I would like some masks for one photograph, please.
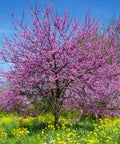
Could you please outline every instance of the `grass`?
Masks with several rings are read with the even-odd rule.
[[[51,113],[47,113],[47,114],[38,116],[33,118],[34,117],[21,118],[23,117],[18,117],[12,114],[10,115],[6,115],[0,114],[0,144],[52,144],[119,144],[120,142],[120,118],[108,118],[100,119],[96,121],[87,117],[88,118],[80,118],[79,121],[74,121],[70,119],[74,117],[75,117],[73,113],[68,115],[67,116],[63,114],[60,118],[59,124],[57,125],[57,129],[55,129],[54,124],[54,118],[52,114]]]

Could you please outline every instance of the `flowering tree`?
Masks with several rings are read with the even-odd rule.
[[[118,98],[117,91],[119,94],[119,78],[118,74],[120,71],[120,67],[118,62],[120,54],[117,51],[117,47],[120,42],[113,30],[111,34],[99,36],[100,27],[96,18],[91,18],[87,13],[86,16],[85,23],[82,21],[80,22],[75,18],[74,23],[65,10],[63,17],[57,12],[53,14],[53,5],[48,5],[44,8],[37,5],[35,7],[31,6],[31,16],[25,23],[24,18],[25,11],[23,11],[23,16],[19,18],[16,18],[13,13],[11,14],[12,18],[12,26],[16,31],[14,35],[12,40],[6,37],[0,52],[1,58],[6,62],[12,63],[11,69],[6,72],[1,72],[1,76],[9,82],[9,86],[7,91],[1,96],[1,100],[6,98],[6,105],[8,109],[13,109],[21,100],[25,104],[29,105],[31,103],[35,102],[39,99],[43,104],[47,103],[52,109],[55,117],[55,124],[57,124],[60,116],[61,109],[64,105],[70,108],[77,108],[78,111],[85,108],[85,111],[94,113],[94,111],[99,109],[98,105],[104,102],[108,104],[111,109],[110,110],[116,106],[116,103],[112,101],[112,95],[118,104],[119,103]],[[96,111],[96,115],[101,112],[104,114],[105,107],[102,111]],[[41,16],[41,10],[43,10],[43,14]],[[24,110],[25,106],[21,109]]]

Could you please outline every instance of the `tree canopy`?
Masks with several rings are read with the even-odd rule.
[[[53,5],[51,3],[45,7],[41,7],[40,5],[31,5],[31,17],[24,21],[25,10],[20,18],[16,18],[13,13],[11,14],[12,20],[12,28],[16,31],[13,36],[13,39],[9,39],[6,35],[1,49],[0,50],[0,55],[2,60],[13,64],[10,70],[6,72],[1,71],[1,75],[9,82],[9,86],[1,96],[0,102],[3,109],[3,105],[9,110],[18,108],[19,104],[23,106],[20,110],[25,111],[26,106],[39,100],[45,105],[47,103],[51,108],[55,117],[55,123],[57,125],[60,114],[62,108],[71,109],[75,109],[82,114],[94,113],[97,116],[102,114],[106,116],[115,115],[119,115],[120,97],[119,93],[120,89],[120,79],[119,75],[120,69],[120,54],[117,49],[117,47],[120,43],[118,36],[114,30],[111,30],[111,33],[104,34],[100,36],[99,33],[101,29],[99,22],[95,17],[92,18],[87,12],[85,21],[79,21],[76,17],[73,21],[65,9],[64,15],[60,15],[58,11],[53,13]],[[116,29],[118,27],[120,23],[115,26]]]

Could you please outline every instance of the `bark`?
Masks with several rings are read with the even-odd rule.
[[[56,129],[59,121],[60,114],[60,110],[56,109],[54,109],[54,116],[55,120],[54,123]]]

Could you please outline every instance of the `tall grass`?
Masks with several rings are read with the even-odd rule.
[[[77,118],[77,115],[72,111],[68,113],[64,111],[57,126],[58,127],[54,127],[54,118],[52,114],[48,113],[44,115],[40,115],[36,117],[28,117],[26,118],[18,117],[12,114],[8,115],[0,114],[0,144],[52,144],[102,144],[106,143],[111,144],[119,144],[120,142],[120,118],[107,118],[96,120],[91,119],[88,117],[85,118],[81,117],[78,122],[74,120]]]

